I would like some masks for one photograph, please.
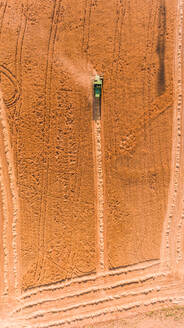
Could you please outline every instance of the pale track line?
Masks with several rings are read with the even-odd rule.
[[[8,3],[8,1],[5,1],[4,6],[2,8],[2,13],[0,21],[0,40],[1,38],[3,24],[4,19],[7,7]]]
[[[19,28],[17,41],[16,45],[15,58],[15,73],[18,81],[20,85],[20,93],[22,93],[22,65],[21,67],[22,59],[22,54],[23,46],[28,20],[24,13],[23,14],[23,9],[22,7],[21,16],[21,22]],[[19,107],[19,111],[20,113],[20,109]],[[20,106],[21,107],[22,103]]]
[[[50,28],[50,32],[48,46],[47,60],[45,78],[45,101],[44,124],[44,132],[43,136],[44,140],[43,151],[44,149],[45,163],[45,170],[46,171],[42,170],[42,183],[41,202],[40,207],[39,230],[39,240],[38,244],[39,248],[36,269],[35,278],[36,276],[36,282],[40,282],[43,269],[44,265],[45,256],[44,252],[45,246],[46,220],[47,200],[49,177],[49,172],[50,162],[49,157],[47,151],[47,145],[50,141],[50,134],[51,114],[52,110],[51,101],[52,74],[53,66],[53,60],[55,45],[58,26],[59,17],[61,5],[62,0],[54,0],[51,25]]]
[[[145,270],[152,267],[156,266],[160,264],[160,260],[156,260],[154,261],[149,261],[152,263],[144,263],[144,262],[140,265],[136,265],[128,266],[127,268],[123,268],[104,272],[102,272],[98,274],[87,276],[80,278],[75,278],[70,280],[66,282],[55,284],[51,284],[47,286],[42,286],[39,288],[35,287],[37,288],[32,289],[28,292],[24,292],[20,297],[21,299],[25,299],[35,295],[38,293],[46,291],[46,292],[51,290],[52,291],[60,289],[63,289],[72,285],[73,284],[77,283],[81,284],[82,282],[84,283],[90,281],[96,281],[96,279],[100,278],[104,278],[108,276],[113,276],[140,270]]]
[[[95,120],[93,120],[92,129],[94,144],[94,168],[95,166],[94,173],[94,177],[96,184],[96,194],[97,202],[96,200],[97,208],[97,240],[99,251],[98,257],[99,262],[97,268],[97,272],[103,272],[105,269],[105,255],[104,232],[104,186],[103,175],[102,152],[101,130],[100,109],[100,99],[97,103],[97,99],[94,99],[94,103],[93,106],[95,107],[96,113],[99,117]],[[90,34],[90,29],[92,4],[92,0],[89,0],[89,11],[87,11],[88,1],[86,1],[85,6],[84,24],[83,29],[82,51],[88,55],[89,40]],[[85,41],[85,27],[87,25],[87,38]],[[85,50],[84,47],[84,43],[86,43]],[[86,22],[87,19],[87,23]]]
[[[176,251],[176,261],[177,265],[182,259],[183,261],[183,251],[184,235],[183,237],[184,231],[183,233],[184,225],[184,208],[182,208],[182,211],[179,222],[178,223],[177,230],[177,234]],[[182,199],[182,205],[184,205],[184,199]]]
[[[171,259],[172,268],[174,273],[178,272],[178,265],[183,258],[182,242],[183,238],[182,239],[183,217],[183,213],[184,209],[183,207],[184,183],[183,179],[184,159],[184,149],[183,151],[184,143],[184,132],[183,128],[184,118],[183,87],[183,66],[182,62],[183,44],[184,43],[183,36],[183,22],[184,8],[184,4],[183,0],[178,0],[178,13],[177,17],[179,22],[177,32],[176,41],[177,47],[176,45],[175,75],[177,83],[176,94],[178,102],[176,107],[180,107],[180,115],[178,115],[178,119],[180,122],[181,127],[180,131],[177,132],[180,137],[180,157],[178,166],[179,172],[178,193],[177,198],[177,202],[175,216],[175,221],[172,225],[172,230],[170,234]]]
[[[10,141],[9,131],[7,119],[6,114],[6,108],[3,100],[3,96],[1,90],[0,91],[0,118],[2,129],[3,140],[4,146],[5,157],[7,164],[7,168],[10,184],[9,183],[10,194],[11,192],[12,209],[13,213],[12,214],[11,222],[9,222],[9,225],[11,225],[12,242],[13,258],[13,267],[12,271],[13,271],[15,285],[14,286],[16,292],[18,292],[19,283],[18,282],[18,277],[19,267],[18,260],[17,237],[17,226],[19,209],[18,200],[18,195],[17,191],[15,173],[13,163],[13,156]]]
[[[3,166],[0,158],[0,185],[2,202],[3,218],[1,218],[3,221],[3,229],[2,234],[3,244],[4,262],[3,275],[4,279],[3,284],[3,296],[8,295],[9,290],[8,277],[8,272],[9,258],[8,239],[7,241],[8,231],[8,213],[7,200],[5,186],[4,188],[5,183],[3,173]]]
[[[184,167],[183,162],[183,158],[184,154],[183,149],[184,144],[183,140],[184,136],[183,125],[183,116],[184,108],[182,92],[183,88],[183,74],[182,70],[183,68],[182,63],[183,41],[183,0],[179,0],[178,5],[178,19],[179,21],[177,33],[176,61],[175,62],[176,66],[175,71],[176,69],[177,93],[177,99],[181,95],[179,99],[179,105],[181,105],[181,113],[179,118],[181,126],[181,130],[179,134],[181,139],[180,142],[181,154],[180,152],[179,174],[179,178],[180,176],[179,182],[176,211],[175,217],[175,221],[172,227],[172,234],[170,237],[170,243],[172,250],[171,258],[171,262],[173,267],[173,271],[176,272],[178,263],[182,260],[183,254],[181,245],[182,239],[181,235],[182,231],[183,222],[182,215],[183,210],[182,205],[183,200],[184,186],[182,172]]]
[[[179,201],[179,205],[177,225],[177,229],[175,232],[175,258],[176,256],[175,268],[177,265],[177,267],[176,271],[180,274],[184,275],[184,272],[181,272],[180,271],[180,264],[184,265],[182,262],[183,262],[183,255],[184,248],[183,250],[184,238],[183,236],[184,232],[184,178],[183,174],[184,164],[184,153],[183,149],[184,145],[184,131],[182,131],[181,134],[181,164],[180,171],[181,175],[180,179],[181,187],[181,193],[182,197]],[[179,61],[180,67],[181,79],[180,84],[178,80],[178,84],[180,85],[181,91],[181,93],[183,89],[184,77],[183,73],[182,56],[184,47],[183,30],[183,22],[184,8],[184,4],[183,0],[178,1],[181,5],[180,18],[181,16],[181,23],[182,29],[177,33],[179,34],[181,39],[181,43],[179,45],[179,50],[178,50],[180,58],[180,63]],[[184,103],[183,96],[181,101],[182,105],[182,111],[184,114]],[[184,119],[184,115],[182,115],[182,129],[183,127]],[[182,266],[182,271],[183,271],[184,268]]]
[[[63,312],[64,313],[81,308],[85,308],[93,305],[98,306],[98,304],[103,304],[107,302],[112,302],[117,300],[121,300],[121,302],[123,298],[145,295],[151,294],[155,292],[157,293],[161,291],[162,289],[164,290],[169,287],[167,285],[163,286],[157,286],[150,288],[143,289],[136,291],[124,292],[117,294],[111,295],[101,298],[94,299],[90,301],[74,304],[66,307],[56,308],[50,308],[47,310],[43,310],[32,312],[29,316],[29,314],[23,317],[29,320],[36,319],[40,317],[44,317],[45,315],[56,314]],[[174,287],[178,285],[174,284]]]
[[[9,262],[8,257],[9,257],[8,244],[7,238],[8,234],[8,216],[7,203],[5,185],[3,173],[3,166],[0,157],[0,188],[1,192],[2,208],[3,216],[0,220],[3,220],[2,231],[2,236],[3,256],[4,261],[3,272],[3,296],[8,295],[9,288],[8,279],[8,266]],[[6,1],[3,7],[2,16],[1,14],[0,34],[0,39],[1,37],[3,24],[5,13],[7,8],[7,4],[8,2]]]
[[[154,280],[160,277],[166,277],[171,272],[159,272],[161,273],[149,274],[148,274],[142,277],[139,277],[127,280],[123,280],[113,283],[104,285],[96,286],[92,286],[92,287],[80,290],[74,293],[68,293],[68,294],[57,297],[45,298],[41,299],[37,299],[33,302],[30,302],[24,305],[19,307],[12,312],[16,313],[21,311],[27,308],[39,305],[50,302],[65,300],[69,298],[78,297],[84,295],[85,295],[96,292],[102,291],[104,292],[113,289],[125,286],[134,284],[138,284],[143,283],[151,279]]]
[[[105,316],[109,314],[124,312],[135,308],[140,308],[141,306],[145,307],[159,303],[161,303],[165,304],[166,302],[173,303],[177,298],[178,297],[170,296],[164,296],[166,297],[161,297],[149,299],[145,301],[140,301],[129,303],[125,305],[117,305],[103,309],[93,312],[71,317],[69,318],[64,319],[55,321],[51,321],[45,324],[39,323],[39,327],[37,324],[33,324],[31,328],[42,328],[57,327],[65,325],[69,325],[74,324],[74,323],[84,321],[82,320],[94,319],[101,316]]]
[[[177,13],[177,21],[178,21],[175,40],[176,40],[175,50],[174,67],[174,75],[175,87],[175,98],[173,116],[173,133],[172,138],[173,142],[172,147],[171,173],[171,177],[169,189],[168,204],[166,215],[164,222],[164,227],[162,237],[161,254],[161,258],[162,266],[166,265],[169,266],[171,265],[171,228],[174,223],[174,217],[176,208],[176,204],[178,196],[178,190],[180,171],[181,147],[181,128],[182,94],[182,45],[183,23],[183,0],[178,0]]]
[[[143,294],[147,294],[155,290],[156,291],[160,291],[161,287],[160,286],[156,286],[158,287],[155,287],[143,289],[136,291],[122,292],[124,293],[117,294],[99,299],[96,299],[86,302],[77,303],[77,304],[66,307],[63,309],[59,309],[58,308],[59,312],[64,311],[64,312],[70,310],[83,306],[86,306],[95,304],[100,303],[103,301],[107,301],[115,299],[120,299],[118,298],[132,296]],[[57,299],[53,300],[46,300],[43,302],[38,302],[33,305],[37,305],[35,306],[41,305],[44,303],[51,303],[60,301],[65,298],[63,297],[58,297]],[[52,309],[54,310],[50,309],[46,311],[39,311],[33,312],[32,316],[33,318],[36,314],[37,313],[42,314],[40,313],[47,314],[51,311],[53,311],[55,312],[56,308]],[[30,304],[26,306],[25,305],[24,309],[31,308],[34,306],[31,304]],[[12,312],[12,314],[14,314],[20,312],[20,310],[19,310]],[[79,293],[74,296],[82,296],[82,293]],[[28,318],[28,316],[25,317]]]
[[[3,233],[4,225],[3,227],[4,221],[3,204],[2,194],[1,187],[2,163],[1,163],[0,164],[0,295],[3,295],[4,285],[4,250],[3,237]],[[0,163],[1,161],[0,159]]]
[[[20,101],[20,102],[17,108],[17,114],[19,119],[22,106],[22,56],[24,40],[28,21],[27,17],[26,17],[23,12],[23,8],[22,6],[21,15],[21,20],[18,31],[18,35],[16,43],[15,56],[15,75],[17,79],[19,87]],[[20,138],[19,133],[19,129],[18,129],[16,138],[15,143],[15,160],[18,164],[19,151]],[[19,168],[17,164],[16,170],[17,176],[17,185],[19,185]]]
[[[94,120],[93,125],[94,142],[95,164],[95,173],[97,192],[97,213],[98,231],[99,239],[98,237],[99,247],[99,271],[103,272],[105,268],[105,260],[104,255],[105,251],[104,238],[104,199],[103,174],[102,153],[101,131],[101,122],[99,118],[96,120]],[[98,111],[100,111],[100,108],[98,108]],[[100,104],[97,105],[100,106]]]

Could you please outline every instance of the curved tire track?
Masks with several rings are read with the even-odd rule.
[[[181,232],[178,232],[178,227],[180,231],[182,230],[180,226],[181,210],[181,196],[183,193],[184,186],[182,180],[183,160],[184,152],[182,144],[182,139],[184,135],[184,131],[182,122],[183,120],[183,90],[182,61],[183,39],[183,24],[184,4],[183,0],[178,0],[177,15],[176,28],[174,68],[174,80],[175,100],[173,118],[173,134],[172,157],[171,178],[169,190],[168,205],[167,211],[165,219],[162,240],[161,254],[161,258],[162,266],[169,266],[175,271],[176,264],[177,250],[177,242],[180,238]]]
[[[18,213],[19,213],[18,196],[16,185],[16,181],[13,163],[13,156],[11,147],[10,142],[10,138],[8,129],[8,125],[6,115],[6,109],[4,104],[3,97],[1,90],[0,91],[0,147],[1,151],[0,155],[1,159],[1,188],[3,205],[4,219],[3,234],[4,256],[5,259],[4,276],[5,281],[4,281],[6,293],[10,292],[13,293],[18,292],[20,279],[19,274],[18,254],[17,235]],[[8,276],[8,287],[7,284],[5,274]],[[8,273],[5,272],[8,270]]]

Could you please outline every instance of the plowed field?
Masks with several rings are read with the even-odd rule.
[[[130,1],[123,1],[115,9],[113,34],[111,58],[111,63],[104,92],[104,112],[105,170],[107,233],[108,261],[111,268],[127,265],[151,259],[159,258],[160,252],[161,235],[164,217],[167,206],[170,175],[172,128],[173,106],[173,80],[172,76],[173,50],[173,36],[174,13],[176,5],[175,1],[146,1],[142,2]]]
[[[108,321],[110,316],[136,307],[142,309],[159,303],[168,304],[178,300],[174,291],[174,285],[181,299],[184,295],[177,278],[183,276],[183,217],[184,186],[183,173],[184,166],[183,155],[183,79],[182,62],[183,40],[183,0],[78,0],[5,0],[0,2],[0,139],[0,213],[1,217],[0,260],[3,269],[0,273],[2,303],[13,303],[12,315],[22,320],[26,318],[34,328],[77,325],[81,322],[86,323],[93,319],[97,321],[106,314]],[[104,76],[101,109],[101,117],[95,117],[92,81],[96,73]],[[53,304],[54,308],[49,313],[49,307]],[[39,316],[42,321],[36,326]]]

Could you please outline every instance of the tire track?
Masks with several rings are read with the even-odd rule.
[[[2,195],[4,201],[5,219],[5,225],[3,229],[4,234],[5,258],[6,256],[5,266],[6,268],[8,263],[9,278],[8,285],[8,290],[14,293],[19,293],[19,271],[18,256],[17,233],[17,228],[19,212],[18,195],[17,191],[15,174],[14,170],[12,148],[11,150],[10,139],[6,114],[6,109],[4,104],[3,97],[1,90],[0,91],[0,111],[1,143],[2,155],[1,162],[3,175],[3,179],[5,179],[6,183],[2,181],[2,185],[1,186],[3,194]]]
[[[158,269],[157,266],[159,266],[160,262],[156,260],[157,261],[154,261],[144,262],[138,265],[132,265],[125,268],[117,269],[96,274],[84,277],[77,278],[71,279],[67,282],[51,284],[40,287],[33,288],[30,290],[23,293],[21,297],[24,301],[29,298],[36,296],[37,298],[37,294],[52,291],[52,292],[56,291],[61,290],[68,287],[76,288],[75,283],[77,286],[85,283],[94,282],[98,279],[104,278],[109,276],[110,277],[120,277],[121,275],[125,275],[129,274],[133,272],[146,271],[151,269],[151,267],[154,271]]]
[[[150,306],[152,310],[156,306],[162,307],[166,305],[175,303],[178,299],[179,296],[175,296],[175,285],[173,290],[173,285],[169,286],[168,284],[168,289],[166,293],[164,293],[157,297],[147,297],[144,299],[137,301],[128,303],[123,305],[118,303],[110,307],[106,307],[89,313],[85,313],[62,319],[58,320],[54,320],[50,321],[50,316],[46,323],[43,322],[39,323],[39,327],[37,324],[33,324],[32,327],[37,328],[58,327],[65,326],[82,323],[85,322],[90,323],[97,319],[98,321],[102,320],[107,320],[108,315],[110,315],[112,321],[112,315],[115,314],[116,316],[126,312],[132,309],[136,309],[136,311],[148,311]],[[178,284],[178,289],[180,286]]]
[[[157,52],[159,59],[159,67],[157,85],[157,89],[158,95],[164,94],[166,86],[165,75],[165,52],[166,32],[166,28],[167,30],[166,21],[167,21],[166,8],[165,0],[161,0],[160,4],[158,22],[158,30],[159,30],[157,46]]]
[[[5,273],[4,266],[4,260],[6,245],[6,235],[5,233],[5,238],[3,237],[4,231],[3,231],[5,227],[4,224],[4,219],[3,200],[2,194],[3,193],[2,186],[2,165],[0,162],[0,264],[1,262],[0,269],[0,295],[3,295],[4,287],[4,281],[6,281],[6,274],[4,277],[4,271]]]
[[[4,98],[4,103],[6,106],[6,107],[10,108],[10,107],[15,105],[19,99],[20,97],[20,90],[19,85],[16,78],[8,68],[2,65],[0,65],[0,75],[2,74],[7,78],[14,88],[14,92],[13,96],[8,99]]]
[[[149,16],[148,30],[147,37],[147,41],[145,55],[145,66],[143,82],[143,94],[145,93],[145,89],[146,85],[145,80],[147,77],[147,97],[148,99],[146,103],[146,110],[144,113],[144,131],[146,134],[146,129],[150,123],[154,120],[153,116],[153,112],[150,110],[152,106],[151,101],[150,103],[151,95],[151,82],[150,71],[147,71],[147,66],[148,68],[149,63],[152,63],[153,59],[152,59],[155,52],[154,49],[154,26],[158,25],[158,29],[159,27],[159,23],[157,20],[159,21],[160,11],[161,11],[160,6],[161,6],[160,1],[161,0],[157,0],[154,8],[154,1],[152,1],[152,5]],[[161,150],[160,153],[160,164],[162,172],[163,172],[162,177],[163,185],[165,184],[164,181],[164,173],[162,159]],[[152,154],[155,153],[151,151],[151,157],[150,159],[154,166],[154,171],[156,171],[156,167],[155,156]],[[150,130],[148,130],[150,146],[153,145],[152,136]],[[144,109],[145,107],[145,96],[143,96],[143,97]],[[160,147],[160,138],[158,138],[158,143]],[[165,194],[164,197],[165,201],[167,201],[167,198]],[[151,45],[150,47],[149,43],[151,39]],[[146,116],[146,111],[148,111],[148,113]],[[157,114],[155,118],[156,120],[157,116]],[[156,42],[159,43],[159,40]],[[160,195],[157,196],[160,197]],[[159,112],[158,115],[159,117]]]
[[[158,294],[164,290],[168,288],[168,284],[164,286],[154,286],[150,288],[147,288],[135,291],[119,292],[121,293],[110,295],[112,296],[107,296],[80,303],[67,306],[60,308],[58,302],[57,305],[57,309],[55,306],[53,309],[51,304],[49,305],[49,309],[45,310],[34,311],[34,310],[24,316],[27,320],[32,320],[36,319],[36,320],[41,317],[44,321],[48,319],[43,317],[51,315],[53,316],[56,315],[62,315],[62,317],[72,311],[79,310],[82,312],[86,307],[88,311],[93,311],[93,308],[89,308],[95,306],[96,309],[99,306],[103,306],[109,302],[112,304],[118,301],[125,302],[129,302],[136,297],[143,297],[149,295],[153,295]],[[178,284],[174,284],[174,289],[177,285]]]
[[[136,145],[138,142],[139,135],[143,134],[143,138],[142,142],[145,148],[151,149],[153,147],[154,143],[152,140],[152,135],[150,129],[147,129],[149,125],[150,125],[154,118],[154,114],[153,105],[150,100],[151,98],[151,91],[153,87],[152,78],[150,70],[150,63],[152,63],[152,58],[154,53],[155,37],[155,27],[157,23],[157,19],[158,15],[160,0],[154,1],[152,0],[149,5],[148,18],[148,24],[144,20],[145,30],[145,47],[143,43],[144,52],[143,63],[143,75],[141,76],[142,92],[142,99],[141,99],[143,110],[143,114],[139,117],[137,117],[137,128],[131,129],[127,136],[125,137],[123,146],[121,143],[121,150],[125,153],[130,157],[133,157],[133,155]],[[141,166],[145,176],[149,169],[149,163],[152,163],[155,173],[156,171],[155,158],[154,153],[150,150],[148,155],[143,158]],[[151,195],[145,193],[144,197],[143,208],[143,213],[147,213],[147,209],[146,204],[149,203]],[[127,152],[124,151],[127,146]],[[152,193],[152,202],[154,197]],[[137,193],[139,192],[137,187]],[[139,249],[139,244],[137,248]],[[155,193],[158,197],[157,193]]]
[[[130,2],[128,0],[124,1],[120,0],[116,0],[116,17],[117,15],[115,26],[114,39],[113,52],[112,56],[113,60],[112,62],[111,77],[112,75],[111,81],[111,85],[114,85],[115,93],[113,98],[112,101],[111,111],[113,112],[113,116],[116,117],[116,121],[118,122],[119,118],[119,114],[118,110],[115,109],[115,104],[117,96],[116,90],[117,90],[118,77],[119,63],[121,51],[122,41],[122,31],[125,15]],[[111,144],[111,149],[115,149],[115,156],[117,153],[117,140],[116,136],[115,129],[112,129],[113,141],[113,148]]]
[[[84,54],[86,61],[86,63],[88,63],[89,51],[90,31],[91,21],[92,11],[92,7],[94,0],[86,0],[85,2],[84,11],[83,30],[82,43],[81,48],[82,54]],[[97,258],[99,255],[99,258],[97,259],[97,264],[93,271],[99,270],[98,269],[103,271],[104,269],[104,244],[103,235],[104,233],[102,220],[99,221],[99,210],[98,212],[99,207],[95,208],[95,214],[97,218],[97,227],[96,231],[97,237],[97,244],[100,249],[100,254],[97,254]],[[94,134],[95,127],[92,121],[92,125],[93,145],[93,153],[97,154],[96,153],[96,140]],[[96,179],[97,174],[96,165],[96,158],[94,161],[95,165],[94,178],[94,184]],[[98,197],[98,191],[95,196]],[[102,243],[100,247],[98,243]],[[89,102],[87,106],[90,106]],[[103,211],[102,207],[100,211]],[[99,241],[99,235],[101,236]],[[102,253],[101,251],[101,247],[102,245]],[[81,98],[81,102],[82,104],[82,100]],[[98,263],[99,260],[100,263]]]
[[[181,41],[182,45],[178,44],[179,48],[177,54],[179,58],[180,56],[180,61],[178,61],[178,70],[181,71],[181,81],[178,77],[178,89],[181,88],[182,95],[181,104],[182,108],[181,113],[181,145],[180,143],[181,151],[179,180],[178,195],[178,200],[176,208],[176,220],[175,225],[173,224],[172,232],[174,235],[171,240],[171,248],[174,247],[174,251],[172,260],[173,266],[173,271],[177,273],[181,277],[183,278],[184,272],[184,253],[183,255],[184,249],[184,236],[183,238],[184,230],[184,174],[183,176],[184,168],[184,132],[183,128],[184,122],[184,106],[183,93],[184,77],[183,68],[182,55],[184,47],[183,26],[184,6],[184,2],[180,0],[179,3],[182,7],[180,14],[182,30],[177,31],[179,32],[178,38],[181,37]]]
[[[8,131],[8,125],[6,115],[6,108],[3,99],[2,91],[0,89],[0,105],[1,145],[0,165],[1,187],[1,192],[3,215],[2,219],[3,227],[2,231],[3,237],[4,266],[3,273],[4,277],[3,288],[3,295],[7,295],[12,292],[13,293],[18,292],[18,281],[19,269],[18,260],[17,237],[17,230],[18,208],[18,196],[16,188],[16,182],[14,173],[13,160],[13,155],[11,149],[10,141],[10,137]],[[8,69],[1,65],[0,72],[4,74],[11,82],[15,87],[15,93],[13,97],[7,101],[7,106],[10,106],[19,99],[19,87],[16,82],[15,78]],[[0,39],[1,39],[3,24],[8,4],[8,1],[5,1],[2,7],[2,11],[0,27]],[[13,285],[13,280],[14,282],[14,288]]]
[[[169,95],[166,92],[165,94],[156,99],[152,104],[150,104],[149,110],[145,111],[145,113],[148,112],[148,116],[144,114],[138,118],[136,128],[132,129],[131,129],[127,132],[126,136],[123,137],[121,142],[120,145],[120,151],[125,154],[129,155],[131,157],[134,150],[136,146],[135,142],[137,139],[141,134],[142,130],[149,127],[153,121],[154,121],[161,115],[166,111],[172,108],[172,102],[169,103],[167,107],[163,107],[163,105],[167,100]]]
[[[25,9],[22,2],[21,16],[21,20],[18,32],[17,43],[16,41],[15,58],[15,75],[18,81],[19,86],[20,102],[16,109],[16,113],[18,121],[19,122],[21,112],[22,104],[22,59],[23,47],[28,21],[27,17],[25,14]],[[17,136],[15,140],[15,162],[18,163],[19,155],[19,149],[20,139],[19,132],[19,128],[17,128]],[[16,168],[17,183],[19,186],[19,171],[18,164]]]
[[[20,92],[22,95],[22,59],[23,45],[25,37],[26,29],[27,29],[28,19],[26,15],[26,10],[22,3],[21,18],[21,20],[18,32],[18,36],[16,44],[15,55],[15,70],[17,79],[19,82],[21,90]]]
[[[98,238],[99,258],[99,271],[103,271],[108,264],[107,253],[107,245],[105,244],[106,226],[105,222],[104,189],[105,182],[103,168],[104,154],[104,146],[103,133],[102,129],[104,125],[101,123],[100,104],[95,104],[93,105],[98,107],[92,111],[97,110],[97,119],[93,119],[93,128],[94,150],[94,156],[96,184],[97,210],[98,234],[97,233]],[[111,76],[116,77],[118,70],[120,57],[122,38],[122,28],[125,15],[126,11],[122,4],[122,0],[118,0],[116,4],[117,17],[115,27],[115,32],[113,50],[113,62],[112,67]],[[116,154],[116,138],[113,128],[111,133],[113,134],[112,141],[114,145],[115,152]],[[114,97],[113,100],[113,111],[116,112],[114,106]],[[126,1],[125,8],[126,8],[127,3]],[[115,82],[115,89],[117,82]],[[117,56],[114,54],[117,53]]]
[[[1,38],[2,31],[3,25],[3,23],[7,7],[8,3],[8,1],[5,1],[4,5],[2,7],[2,14],[0,20],[0,40]],[[2,3],[1,4],[2,6]]]
[[[48,46],[47,62],[46,66],[45,83],[45,103],[44,126],[44,132],[43,136],[44,140],[43,153],[45,157],[44,163],[44,167],[42,172],[42,183],[41,206],[40,210],[39,231],[38,257],[35,273],[35,278],[36,282],[40,282],[42,270],[44,265],[45,255],[45,242],[46,218],[47,197],[48,187],[49,161],[49,156],[47,146],[49,145],[50,137],[50,127],[51,121],[50,123],[51,117],[50,118],[51,110],[51,85],[52,79],[53,59],[57,30],[61,4],[61,0],[55,0],[53,6],[52,20],[51,25]]]
[[[88,295],[88,300],[90,296],[94,299],[94,294],[96,293],[98,298],[98,295],[103,294],[103,295],[111,291],[116,291],[116,289],[123,288],[129,286],[134,286],[134,290],[131,289],[126,291],[123,291],[122,295],[128,295],[137,290],[140,286],[145,284],[149,281],[149,284],[154,282],[158,283],[158,279],[164,283],[163,277],[164,278],[168,276],[169,272],[159,272],[161,273],[148,274],[141,277],[137,277],[130,279],[124,279],[117,282],[103,284],[99,286],[94,286],[74,292],[69,292],[68,294],[55,297],[48,297],[40,299],[37,299],[33,302],[29,302],[15,309],[13,313],[19,313],[23,311],[29,310],[33,312],[34,307],[41,306],[43,305],[47,307],[47,305],[53,302],[57,304],[62,301],[68,304],[68,299],[72,304],[72,299],[74,299],[73,302],[77,307],[78,305],[75,301],[75,297],[79,298]],[[115,294],[111,293],[113,294],[108,296],[108,300]],[[147,288],[145,285],[140,288],[144,287],[143,289]],[[135,287],[136,284],[139,287]]]
[[[3,271],[2,269],[3,275],[3,296],[8,295],[9,289],[9,274],[8,276],[9,268],[9,256],[8,237],[8,218],[7,199],[5,187],[5,183],[3,175],[3,166],[0,158],[0,183],[2,207],[2,213],[3,215],[1,219],[3,228],[2,229],[2,236],[3,256]]]
[[[166,20],[167,16],[166,15],[166,7],[165,0],[159,0],[156,5],[155,16],[153,26],[157,24],[158,35],[156,42],[156,52],[158,56],[159,60],[159,67],[157,75],[157,88],[158,102],[160,98],[162,102],[162,95],[165,99],[167,104],[170,103],[165,110],[161,113],[165,113],[165,111],[170,110],[172,105],[170,98],[170,93],[168,95],[168,91],[170,92],[170,85],[166,91],[165,71],[165,48],[167,23]],[[161,146],[162,134],[158,134],[158,140],[160,159],[159,161],[162,174],[162,184],[163,188],[162,193],[162,197],[164,200],[162,203],[161,213],[162,211],[165,215],[165,210],[167,205],[168,197],[168,193],[166,189],[165,191],[165,186],[167,186],[167,182],[165,180],[165,173],[163,155],[162,156]],[[148,93],[150,99],[151,97],[151,80],[152,79],[148,78]],[[150,113],[149,108],[151,108],[151,104],[149,101],[148,106],[148,110],[150,118],[150,124],[152,120],[152,113]],[[153,60],[154,51],[150,52],[150,64]],[[152,50],[154,43],[154,30],[152,36]],[[151,133],[149,129],[150,145],[154,143],[151,140]],[[155,167],[155,159],[153,158],[152,160]],[[161,106],[165,107],[163,101]],[[161,115],[155,113],[157,117]],[[147,123],[144,127],[146,128]],[[164,96],[165,93],[165,98]]]
[[[99,262],[98,271],[102,273],[105,269],[105,254],[104,233],[104,186],[103,188],[104,182],[103,174],[102,153],[102,148],[103,146],[101,140],[101,121],[99,117],[98,119],[94,120],[92,125],[93,129],[92,128],[93,133],[94,143],[94,163],[95,169],[94,169],[96,185],[96,194],[97,222],[97,235],[99,254],[98,253]],[[100,116],[100,104],[98,104],[98,113]]]
[[[89,45],[90,33],[91,16],[92,12],[92,6],[93,0],[85,0],[84,18],[83,25],[83,29],[82,46],[82,52],[85,53],[86,56],[88,56]],[[87,25],[87,29],[86,28]],[[87,31],[87,34],[86,32]]]
[[[2,291],[4,296],[8,294],[8,251],[7,232],[8,228],[7,219],[7,209],[6,194],[4,186],[3,169],[2,163],[1,160],[1,155],[0,158],[0,188],[1,192],[0,196],[1,216],[0,218],[1,222],[2,245],[2,259],[3,259],[2,263],[3,267],[1,271]],[[0,32],[0,41],[1,39],[3,23],[7,6],[7,0],[4,5],[1,9],[2,13],[1,15]]]
[[[175,45],[174,72],[174,99],[175,99],[173,115],[173,134],[172,138],[173,142],[172,147],[172,154],[171,173],[171,177],[169,191],[167,211],[165,219],[163,233],[162,237],[161,256],[162,265],[172,266],[171,267],[175,266],[175,258],[176,254],[175,252],[176,242],[177,220],[177,216],[180,215],[177,211],[178,198],[180,198],[181,186],[179,181],[181,169],[181,159],[183,156],[183,147],[181,148],[182,139],[181,139],[184,134],[183,127],[183,123],[181,126],[181,122],[183,115],[183,99],[182,95],[183,91],[182,79],[183,81],[182,72],[182,60],[183,38],[183,16],[184,4],[183,0],[178,0],[177,11]]]
[[[157,90],[158,96],[160,96],[164,94],[166,90],[166,81],[165,60],[165,49],[167,26],[167,22],[166,7],[165,0],[161,0],[158,12],[158,34],[157,47],[156,51],[159,59],[159,67],[157,79]],[[168,199],[167,198],[168,194],[165,190],[165,184],[166,186],[165,179],[165,174],[162,154],[161,147],[162,134],[158,134],[158,142],[160,150],[160,164],[162,172],[163,195],[165,201],[163,205],[166,209]]]

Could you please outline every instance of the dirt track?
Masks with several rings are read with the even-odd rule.
[[[184,210],[183,203],[183,167],[183,78],[182,63],[183,37],[183,0],[173,1],[166,0],[144,1],[121,0],[104,2],[95,0],[75,1],[58,1],[8,0],[0,3],[0,38],[1,42],[0,63],[1,95],[0,158],[0,213],[1,217],[0,256],[2,267],[0,274],[1,300],[9,314],[2,312],[2,321],[8,314],[11,328],[13,319],[34,327],[76,326],[125,315],[135,309],[139,311],[183,300],[184,291],[178,278],[183,278],[183,254],[184,250],[183,227]],[[101,120],[93,121],[92,89],[91,81],[96,71],[104,75]]]

